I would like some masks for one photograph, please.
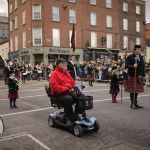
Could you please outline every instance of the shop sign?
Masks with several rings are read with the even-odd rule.
[[[21,55],[24,55],[29,53],[29,51],[21,51]]]
[[[70,53],[70,50],[57,49],[53,49],[51,48],[50,47],[49,52],[60,53]]]

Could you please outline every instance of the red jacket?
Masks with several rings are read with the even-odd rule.
[[[76,85],[74,79],[71,77],[69,72],[68,71],[67,69],[64,73],[63,70],[63,69],[57,67],[53,73],[51,74],[50,78],[51,94],[55,94],[54,93],[57,95],[63,94],[68,92],[66,91],[70,88],[75,86]]]

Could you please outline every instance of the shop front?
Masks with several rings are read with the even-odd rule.
[[[9,59],[12,60],[17,60],[18,63],[20,60],[20,54],[18,49],[17,51],[9,52]]]
[[[96,61],[105,61],[109,59],[112,60],[118,60],[118,54],[120,50],[118,49],[112,49],[96,48],[89,48],[82,50],[84,51],[83,54],[84,58],[83,58],[86,62],[91,60]]]

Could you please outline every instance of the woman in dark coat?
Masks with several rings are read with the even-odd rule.
[[[10,109],[17,108],[18,108],[16,105],[16,99],[18,99],[18,83],[16,79],[15,80],[15,75],[14,71],[10,71],[9,75],[10,73],[10,76],[8,80],[8,84],[9,92],[8,90],[9,94],[8,92],[8,97],[10,101]]]
[[[94,64],[92,64],[90,63],[87,68],[88,72],[87,78],[88,78],[89,84],[90,86],[94,86],[92,85],[94,78]]]
[[[110,89],[109,93],[112,94],[112,103],[117,103],[118,101],[117,102],[116,98],[118,94],[120,89],[119,88],[119,80],[116,74],[117,67],[112,67],[111,80]]]

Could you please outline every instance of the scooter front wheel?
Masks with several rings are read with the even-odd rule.
[[[93,130],[97,132],[100,128],[100,126],[99,122],[95,121],[94,124],[94,129]]]
[[[79,125],[74,125],[73,130],[74,134],[79,137],[83,135],[83,128]]]
[[[55,124],[54,120],[50,117],[48,119],[48,123],[50,127],[54,127],[55,125]]]

